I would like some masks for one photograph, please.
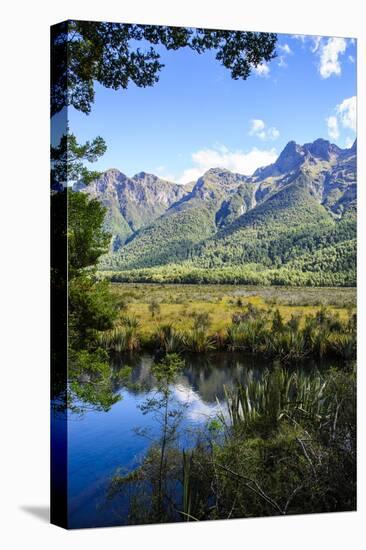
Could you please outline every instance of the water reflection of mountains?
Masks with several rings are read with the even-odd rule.
[[[202,355],[185,355],[186,366],[177,376],[175,385],[193,390],[205,402],[209,404],[215,403],[217,399],[221,401],[224,397],[224,388],[232,389],[239,384],[245,385],[251,380],[261,380],[266,368],[271,366],[271,363],[263,359],[241,353],[230,353],[221,352]],[[146,354],[139,354],[127,355],[116,355],[112,360],[112,365],[116,374],[122,368],[127,366],[132,367],[128,388],[130,392],[137,394],[145,393],[153,389],[156,385],[156,381],[151,373],[151,367],[155,359],[154,355]],[[312,372],[315,364],[302,366],[300,370],[307,370],[311,366]],[[117,381],[114,390],[119,391],[123,385]]]

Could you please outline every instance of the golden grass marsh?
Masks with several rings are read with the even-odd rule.
[[[223,285],[157,284],[134,283],[112,283],[112,289],[121,306],[121,316],[128,314],[134,315],[138,321],[142,338],[148,338],[155,333],[158,326],[164,324],[172,324],[179,330],[191,329],[194,323],[195,315],[202,313],[210,314],[210,333],[225,331],[231,324],[233,315],[243,310],[249,304],[265,310],[278,309],[286,322],[294,315],[301,315],[302,319],[317,312],[321,306],[326,306],[330,312],[339,315],[340,320],[346,319],[350,312],[355,310],[356,304],[356,288],[317,288],[263,287]],[[156,312],[152,313],[151,303],[158,304]]]

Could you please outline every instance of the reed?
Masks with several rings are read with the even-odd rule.
[[[113,329],[96,333],[96,342],[106,350],[121,351],[134,351],[143,346],[169,353],[187,351],[197,353],[204,353],[214,350],[243,351],[254,354],[261,354],[272,359],[278,359],[286,363],[297,362],[309,357],[322,359],[328,357],[349,360],[356,357],[357,320],[354,312],[350,311],[348,317],[341,320],[338,315],[323,307],[305,317],[296,312],[286,321],[279,310],[267,310],[248,305],[244,310],[233,314],[231,324],[215,331],[211,330],[211,318],[208,312],[194,312],[191,328],[179,328],[172,322],[159,325],[151,335],[141,331],[140,321],[134,314],[122,315]]]
[[[227,331],[228,351],[233,351],[242,350],[254,353],[260,352],[262,348],[268,333],[264,319],[254,319],[246,322],[242,321],[237,324],[232,324]]]
[[[204,328],[194,328],[186,335],[185,342],[185,350],[198,353],[202,353],[214,350],[215,348],[215,342],[214,338],[210,337],[207,332]]]
[[[97,336],[97,341],[101,347],[109,351],[123,352],[124,351],[137,351],[140,347],[140,340],[138,335],[135,329],[130,327],[122,327],[118,326],[110,330],[102,332]]]
[[[332,334],[329,339],[328,345],[330,353],[336,357],[341,358],[345,360],[349,360],[355,358],[357,350],[356,333],[352,332],[350,333],[340,333]]]
[[[159,326],[152,339],[152,343],[160,349],[167,353],[178,353],[184,350],[185,346],[185,340],[184,336],[182,332],[178,330],[171,324],[167,324]]]
[[[267,370],[261,382],[251,380],[246,385],[242,385],[234,392],[225,389],[226,403],[231,424],[235,430],[239,428],[245,431],[257,430],[261,425],[265,431],[271,431],[278,428],[279,423],[284,420],[292,422],[319,422],[328,418],[330,413],[330,399],[324,399],[324,393],[327,383],[319,374],[309,378],[297,373],[276,366],[274,370]]]
[[[189,521],[191,518],[191,506],[192,502],[191,485],[191,471],[193,456],[193,451],[190,452],[183,450],[182,455],[182,510],[184,517],[184,521]]]
[[[294,330],[288,330],[279,332],[267,334],[263,348],[264,354],[281,360],[284,362],[299,361],[306,357],[309,351],[306,348],[304,337],[302,333]]]

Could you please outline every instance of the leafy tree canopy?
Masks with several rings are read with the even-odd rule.
[[[103,224],[105,213],[105,209],[98,200],[89,198],[85,193],[75,193],[69,189],[68,196],[68,256],[69,276],[72,277],[85,268],[95,265],[100,255],[107,251],[110,239],[110,235],[103,229]]]
[[[153,86],[159,79],[159,73],[164,66],[160,60],[160,54],[156,47],[160,45],[169,50],[176,50],[186,47],[200,54],[208,50],[215,50],[217,60],[230,71],[233,79],[247,79],[251,72],[252,68],[275,57],[276,34],[222,30],[196,29],[181,27],[78,21],[69,21],[52,28],[52,46],[53,64],[51,78],[51,115],[57,113],[64,107],[69,105],[89,115],[94,98],[94,81],[98,82],[107,88],[126,89],[131,82],[140,87]]]
[[[103,138],[98,136],[90,142],[88,141],[83,144],[79,144],[74,134],[67,132],[67,134],[63,134],[57,147],[51,147],[51,159],[52,163],[51,174],[51,184],[53,189],[61,189],[67,185],[67,183],[82,180],[86,185],[100,176],[100,172],[89,170],[84,164],[85,161],[92,163],[105,153],[107,147]]]

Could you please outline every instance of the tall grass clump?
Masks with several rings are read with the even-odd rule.
[[[159,326],[154,335],[152,339],[153,344],[166,353],[178,353],[184,350],[185,346],[185,338],[183,333],[174,327],[172,323]]]
[[[331,334],[329,338],[328,347],[329,354],[342,359],[346,360],[350,360],[356,357],[357,348],[356,333],[352,331],[352,333]]]
[[[262,351],[268,332],[265,321],[262,319],[256,319],[245,322],[241,321],[238,323],[234,323],[227,329],[227,343],[229,351],[236,351],[240,350],[255,353]]]
[[[112,329],[97,333],[96,338],[97,342],[100,346],[108,351],[122,352],[127,351],[137,351],[140,347],[139,324],[138,320],[133,316],[124,315],[120,320]]]
[[[185,348],[189,351],[200,353],[211,351],[215,349],[215,342],[214,338],[208,335],[207,331],[203,328],[194,328],[185,336]]]
[[[269,333],[266,338],[262,350],[268,356],[282,360],[285,363],[292,361],[299,361],[306,357],[307,353],[304,336],[301,332],[292,330],[288,330],[275,333]]]
[[[193,318],[193,328],[186,333],[185,338],[185,349],[192,352],[201,353],[207,352],[216,349],[216,342],[214,337],[208,334],[212,323],[209,313],[205,312],[194,312],[192,316]]]
[[[236,391],[232,392],[225,389],[226,401],[231,424],[235,429],[241,428],[246,431],[259,430],[269,433],[272,429],[277,429],[280,422],[284,420],[295,423],[300,421],[304,422],[326,420],[329,413],[329,400],[323,399],[327,382],[318,374],[310,378],[295,372],[291,372],[276,365],[273,370],[267,370],[264,375],[262,381],[251,380],[245,385],[240,386]]]
[[[323,306],[312,315],[307,315],[303,321],[299,314],[292,314],[291,318],[286,322],[277,308],[270,316],[269,311],[264,311],[257,308],[250,308],[246,311],[235,313],[232,318],[232,323],[227,330],[226,344],[229,351],[246,351],[252,353],[261,353],[266,356],[286,362],[299,361],[311,356],[321,359],[328,357],[337,357],[347,360],[355,358],[356,354],[357,321],[354,313],[350,312],[348,320],[341,320],[338,313],[333,313]]]

